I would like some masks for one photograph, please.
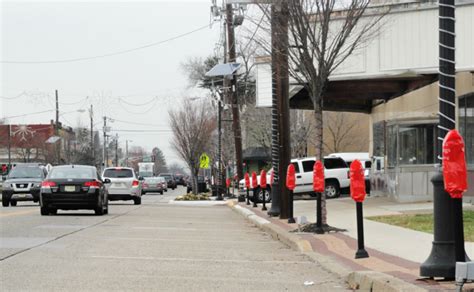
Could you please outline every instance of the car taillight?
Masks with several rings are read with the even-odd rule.
[[[100,185],[98,181],[87,181],[89,182],[85,182],[84,185],[86,187],[99,187]]]
[[[41,187],[44,188],[56,187],[58,185],[55,182],[51,181],[44,181],[41,183]]]
[[[134,180],[132,184],[133,187],[134,185],[134,187],[139,185],[139,181],[138,180]]]

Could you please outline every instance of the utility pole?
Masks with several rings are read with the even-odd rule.
[[[103,118],[103,168],[105,168],[107,167],[106,146],[106,141],[107,137],[106,133],[107,121],[107,119],[105,115]]]
[[[115,145],[115,166],[117,167],[119,166],[118,159],[118,134],[116,134]]]
[[[234,140],[235,148],[235,153],[237,168],[237,173],[239,181],[243,178],[243,170],[242,147],[242,142],[240,120],[240,115],[238,102],[237,87],[237,78],[234,74],[231,80],[230,93],[230,99],[232,107],[233,123]],[[233,4],[226,4],[226,23],[228,39],[227,40],[229,60],[230,63],[234,63],[236,60],[235,36],[233,16]]]
[[[280,216],[281,219],[288,219],[291,213],[290,211],[293,207],[291,203],[289,191],[285,188],[286,182],[286,170],[290,162],[291,152],[289,134],[289,82],[288,59],[288,3],[285,1],[278,1],[272,5],[271,15],[272,47],[272,104],[272,161],[274,172],[274,182],[272,186],[272,207],[267,214],[274,216]]]
[[[8,164],[10,168],[11,162],[11,123],[9,123],[8,126]]]
[[[59,107],[58,90],[55,90],[56,106],[56,115],[55,130],[55,134],[58,138],[59,136]],[[60,165],[60,152],[61,144],[61,140],[60,137],[56,143],[56,152],[57,164]]]
[[[125,158],[125,166],[128,167],[128,144],[129,140],[126,139],[126,143]]]
[[[95,158],[94,143],[94,139],[93,122],[93,106],[91,103],[90,110],[90,140],[91,154],[93,165],[95,165]]]

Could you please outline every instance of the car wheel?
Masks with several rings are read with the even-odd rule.
[[[104,214],[108,214],[108,201],[106,201],[104,210]]]
[[[10,203],[11,206],[17,206],[17,201],[13,200],[11,200]]]
[[[41,207],[40,210],[40,212],[42,216],[46,216],[50,214],[49,208],[45,207]]]
[[[333,199],[331,198],[336,198],[340,196],[340,189],[337,183],[333,182],[327,182],[325,188],[325,192],[326,198]]]
[[[103,215],[104,213],[104,208],[102,200],[100,200],[97,205],[95,209],[94,210],[96,215]]]
[[[58,210],[54,208],[53,209],[49,209],[49,213],[52,215],[57,215],[57,212]]]
[[[8,207],[10,202],[9,198],[6,196],[2,196],[2,206],[4,207]]]
[[[160,191],[160,195],[163,195],[163,191]]]
[[[134,204],[137,205],[141,205],[141,198],[139,197],[140,198],[136,198],[132,199],[134,200]]]

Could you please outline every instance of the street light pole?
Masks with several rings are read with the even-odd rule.
[[[439,111],[438,140],[437,149],[438,157],[442,162],[442,142],[448,131],[456,127],[455,117],[456,105],[455,76],[455,0],[439,0]],[[434,196],[433,200],[434,208],[434,239],[432,243],[432,249],[429,257],[420,267],[420,275],[426,277],[434,277],[455,278],[456,257],[453,227],[455,222],[454,217],[456,212],[452,212],[456,205],[444,188],[443,176],[440,170],[432,179]],[[462,212],[456,215],[462,216]],[[464,257],[467,258],[463,250]]]

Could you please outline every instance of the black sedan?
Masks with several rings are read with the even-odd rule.
[[[68,210],[89,209],[94,210],[97,215],[108,214],[108,203],[107,192],[104,184],[110,183],[110,179],[101,180],[96,168],[91,166],[74,165],[54,166],[49,173],[45,181],[42,182],[40,196],[41,215],[56,214],[58,209]]]

